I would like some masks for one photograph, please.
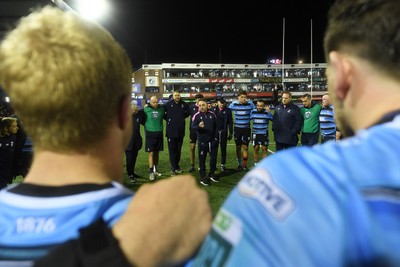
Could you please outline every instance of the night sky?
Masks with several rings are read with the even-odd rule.
[[[108,14],[100,23],[110,31],[126,50],[131,58],[134,69],[139,68],[143,64],[178,63],[210,63],[265,64],[269,58],[282,58],[283,42],[283,18],[285,18],[285,63],[297,63],[298,59],[302,59],[306,63],[311,62],[311,19],[313,35],[312,39],[313,51],[313,63],[325,62],[322,47],[323,34],[326,26],[326,14],[333,0],[282,0],[268,1],[244,0],[238,4],[227,0],[205,0],[201,1],[185,0],[112,0],[113,9]]]

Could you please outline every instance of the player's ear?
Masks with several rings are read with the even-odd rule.
[[[131,97],[130,95],[126,95],[122,97],[121,96],[120,103],[118,109],[118,124],[121,129],[125,129],[126,127],[130,127],[131,117]]]
[[[346,97],[351,85],[351,65],[346,56],[342,55],[335,51],[329,52],[329,67],[330,69],[328,78],[330,82],[329,86],[333,86],[332,90],[335,94],[337,99],[343,101]]]

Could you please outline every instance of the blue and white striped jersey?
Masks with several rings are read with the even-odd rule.
[[[267,112],[266,110],[259,111],[255,109],[251,111],[251,114],[250,118],[252,121],[252,133],[255,134],[267,134],[268,136],[268,131],[269,121],[272,121],[273,119],[271,112]]]
[[[368,129],[359,131],[355,137],[345,139],[340,142],[331,142],[311,147],[298,147],[279,152],[264,159],[252,171],[248,172],[231,193],[214,220],[212,229],[191,265],[196,266],[320,266],[328,267],[347,266],[400,266],[400,152],[400,116],[397,116],[393,121],[373,126]]]
[[[252,110],[256,108],[256,107],[252,101],[248,101],[244,104],[239,103],[239,102],[240,101],[236,100],[229,105],[229,108],[233,111],[234,115],[234,126],[240,128],[250,128],[250,114]]]
[[[109,226],[113,225],[123,213],[128,205],[134,193],[117,182],[99,185],[89,184],[83,184],[58,187],[49,187],[30,184],[13,184],[0,192],[0,266],[31,266],[32,261],[46,254],[54,246],[70,239],[77,238],[79,234],[78,230],[102,217]]]
[[[327,107],[322,107],[319,117],[321,135],[326,136],[335,136],[336,132],[336,124],[334,116],[334,108],[332,104],[331,106]]]

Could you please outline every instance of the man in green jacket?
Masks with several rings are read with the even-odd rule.
[[[305,94],[302,98],[303,107],[300,108],[301,114],[303,118],[303,124],[301,134],[301,144],[304,146],[313,146],[319,142],[319,116],[321,109],[321,105],[313,101],[310,94]]]
[[[158,99],[156,96],[152,96],[148,105],[144,108],[145,118],[145,125],[146,147],[146,151],[149,152],[148,158],[149,170],[149,178],[152,182],[156,176],[161,176],[157,169],[158,164],[159,160],[159,152],[163,150],[163,121],[165,112],[164,108],[158,105]]]

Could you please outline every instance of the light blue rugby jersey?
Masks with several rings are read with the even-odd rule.
[[[400,115],[391,122],[374,126],[369,129],[358,132],[356,137],[312,147],[294,148],[279,152],[266,158],[244,177],[232,192],[215,218],[212,229],[194,260],[187,265],[196,266],[322,266],[326,267],[351,266],[400,266]]]
[[[335,136],[336,134],[336,124],[334,114],[334,106],[332,105],[326,108],[322,107],[319,117],[320,127],[320,131],[323,136]]]
[[[250,119],[253,120],[252,129],[253,134],[268,134],[269,121],[273,121],[273,115],[265,110],[259,111],[257,109],[253,109],[250,115]]]
[[[234,115],[234,126],[240,128],[250,128],[250,114],[252,110],[256,108],[256,107],[252,101],[247,100],[247,102],[243,104],[241,104],[238,100],[234,100],[228,107],[233,111]]]
[[[46,254],[49,249],[56,244],[61,243],[69,239],[77,238],[79,234],[78,229],[83,227],[93,222],[102,217],[107,224],[111,226],[116,222],[123,213],[128,205],[134,193],[121,184],[116,182],[112,182],[109,187],[96,190],[66,196],[44,197],[35,197],[6,191],[16,185],[13,185],[4,190],[0,191],[0,266],[31,266],[32,261]]]

